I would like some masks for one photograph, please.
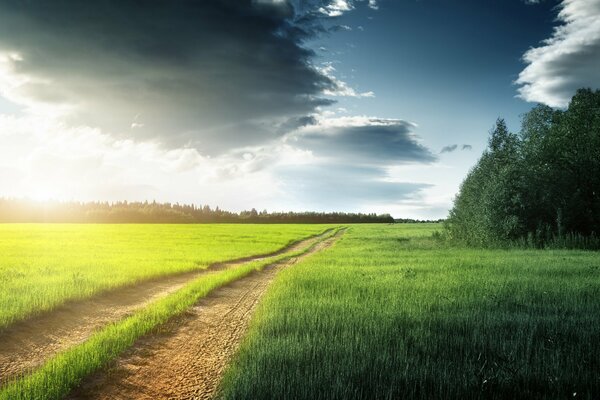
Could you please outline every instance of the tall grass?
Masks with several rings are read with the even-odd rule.
[[[586,236],[578,233],[565,233],[567,234],[557,235],[553,234],[549,235],[545,238],[541,238],[540,235],[529,234],[527,238],[523,238],[514,242],[513,245],[517,247],[526,248],[566,249],[595,250],[600,250],[600,237],[594,234]]]
[[[268,265],[298,256],[310,250],[314,244],[301,250],[290,253],[286,253],[263,260],[247,263],[234,269],[226,270],[216,274],[202,276],[182,289],[164,298],[153,303],[145,309],[122,321],[114,324],[100,331],[83,344],[74,347],[54,357],[38,370],[9,384],[0,391],[0,400],[58,399],[66,395],[87,375],[99,369],[132,345],[138,338],[148,333],[171,318],[182,313],[213,290],[243,277]]]
[[[597,399],[600,395],[600,254],[587,251],[516,249],[471,249],[449,246],[430,237],[431,231],[412,235],[409,225],[391,226],[353,226],[334,247],[279,275],[255,315],[248,335],[222,383],[220,397],[226,399],[262,399],[279,398],[308,399],[453,399],[504,398],[511,399],[574,398]]]
[[[71,299],[82,299],[108,289],[160,276],[204,268],[211,263],[248,256],[272,252],[300,238],[320,233],[329,227],[322,225],[172,225],[161,224],[153,225],[35,224],[0,224],[0,329],[15,321],[39,312],[49,310]]]

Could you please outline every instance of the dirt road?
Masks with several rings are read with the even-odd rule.
[[[184,315],[171,321],[157,334],[150,335],[140,340],[108,368],[89,377],[71,394],[70,399],[209,399],[214,395],[226,366],[238,347],[247,330],[251,315],[270,283],[279,271],[296,263],[306,257],[331,245],[338,238],[339,234],[320,242],[304,255],[272,265],[215,291],[201,301]]]
[[[15,324],[0,332],[0,386],[18,376],[33,370],[58,352],[83,342],[96,331],[131,314],[152,302],[177,290],[201,275],[213,273],[226,269],[237,267],[244,263],[268,258],[305,248],[311,244],[323,239],[329,232],[303,240],[269,255],[251,257],[213,265],[206,269],[142,282],[134,285],[113,290],[87,300],[70,302],[54,310]]]

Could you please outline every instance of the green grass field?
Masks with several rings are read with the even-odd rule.
[[[137,339],[163,324],[172,318],[184,312],[213,290],[262,269],[270,264],[298,256],[310,250],[314,244],[299,250],[261,260],[253,261],[231,270],[225,270],[213,275],[200,276],[180,290],[150,304],[144,309],[123,320],[110,325],[99,331],[82,344],[73,347],[53,357],[39,369],[0,388],[0,400],[27,400],[31,399],[44,400],[61,399],[87,375],[101,368],[133,344]],[[338,228],[333,228],[326,236],[333,236]]]
[[[204,268],[211,263],[248,256],[273,252],[294,241],[324,231],[328,226],[318,225],[175,225],[158,224],[154,225],[38,224],[0,224],[0,328],[34,313],[51,309],[70,299],[86,298],[103,290],[158,276]]]
[[[359,226],[355,224],[333,248],[316,255],[306,262],[282,273],[271,288],[254,317],[251,330],[222,384],[221,397],[228,399],[292,398],[296,399],[439,398],[465,399],[470,398],[577,398],[595,399],[600,397],[600,254],[596,252],[536,250],[484,250],[452,247],[431,238],[435,225]]]
[[[573,398],[596,399],[600,391],[600,252],[570,250],[470,249],[448,244],[431,235],[442,227],[437,224],[351,225],[335,245],[280,273],[262,301],[252,321],[251,328],[222,382],[220,397],[227,399],[293,398],[297,399],[444,398],[460,399],[477,398]],[[155,276],[203,268],[211,262],[271,252],[299,239],[319,233],[333,226],[313,225],[0,225],[0,327],[37,311],[49,309],[69,299],[88,296],[108,288]],[[156,301],[128,317],[98,331],[86,341],[50,358],[41,368],[0,388],[0,399],[59,399],[90,373],[107,364],[136,341],[214,290],[280,259],[302,253],[305,249],[200,277],[178,291]]]

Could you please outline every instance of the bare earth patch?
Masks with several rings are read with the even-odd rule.
[[[238,347],[247,330],[252,313],[271,282],[279,271],[296,263],[302,259],[333,244],[339,235],[320,242],[304,255],[271,265],[262,270],[216,290],[183,315],[172,320],[160,329],[159,333],[149,335],[141,339],[105,370],[92,375],[70,394],[69,399],[210,399],[214,395],[226,366]]]
[[[211,265],[208,269],[163,277],[116,289],[86,300],[70,302],[54,310],[14,324],[0,332],[0,387],[10,380],[27,373],[40,366],[47,360],[59,352],[86,341],[95,331],[128,316],[152,302],[177,290],[199,276],[237,267],[244,263],[266,259],[281,254],[299,250],[323,238],[328,232],[321,235],[303,240],[271,254],[245,258],[224,263]]]

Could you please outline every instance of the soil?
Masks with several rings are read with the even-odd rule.
[[[237,267],[243,263],[265,259],[284,253],[296,251],[322,239],[327,233],[300,241],[273,253],[254,257],[248,257],[224,263],[214,264],[205,269],[150,280],[108,291],[89,299],[69,302],[53,310],[16,323],[0,331],[0,387],[10,380],[34,370],[55,354],[85,341],[96,331],[128,316],[152,302],[177,290],[201,275]]]
[[[237,349],[246,332],[252,315],[259,301],[278,272],[298,262],[302,259],[333,244],[339,234],[320,242],[304,255],[271,265],[262,270],[216,290],[200,301],[185,314],[172,320],[155,333],[145,336],[107,368],[88,377],[68,398],[72,400],[81,399],[209,399],[214,396],[226,366]]]

